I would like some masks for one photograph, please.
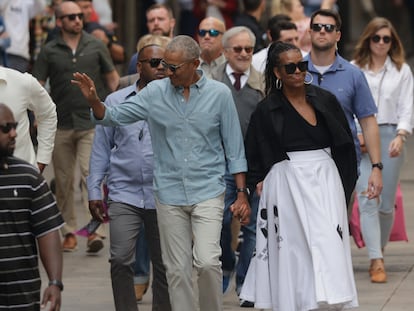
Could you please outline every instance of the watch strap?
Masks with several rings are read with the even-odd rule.
[[[59,280],[55,279],[54,280],[50,280],[48,284],[50,286],[54,285],[58,287],[62,292],[64,288],[64,287],[63,283]]]

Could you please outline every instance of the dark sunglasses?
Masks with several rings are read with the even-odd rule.
[[[296,64],[294,63],[290,63],[283,65],[287,74],[293,74],[296,72],[296,68],[298,68],[300,72],[303,72],[307,71],[308,67],[308,61],[301,61]]]
[[[252,53],[254,47],[248,46],[247,47],[235,46],[236,47],[231,47],[231,48],[234,52],[238,54],[242,52],[243,50],[248,54]]]
[[[210,37],[216,37],[223,33],[218,30],[214,29],[205,30],[207,29],[200,29],[198,32],[199,36],[202,37],[206,36],[207,32],[208,33]]]
[[[375,35],[371,37],[371,40],[375,43],[379,43],[382,38],[383,43],[385,44],[389,44],[391,42],[392,38],[389,36],[384,36],[382,37],[378,35]]]
[[[148,62],[151,68],[157,68],[160,64],[162,60],[161,58],[150,58],[152,59],[147,59],[139,60],[139,62],[143,63]]]
[[[336,30],[336,26],[332,24],[328,24],[314,23],[316,24],[312,24],[312,30],[316,32],[319,32],[324,28],[326,32],[331,33],[335,31]]]
[[[173,73],[177,72],[175,71],[177,70],[184,65],[193,61],[193,60],[186,61],[180,64],[176,65],[166,63],[164,60],[161,60],[161,65],[165,68],[163,69],[168,69]]]
[[[78,13],[74,14],[69,14],[60,16],[60,19],[63,19],[67,17],[70,21],[75,21],[77,17],[78,18],[81,20],[83,20],[84,14],[82,13]]]
[[[5,134],[9,133],[12,129],[16,129],[18,124],[18,122],[9,122],[4,125],[0,125],[0,127],[1,131]]]

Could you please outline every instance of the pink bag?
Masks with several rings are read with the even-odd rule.
[[[405,220],[403,206],[403,198],[401,190],[400,183],[397,188],[395,202],[395,215],[393,227],[391,231],[390,237],[389,241],[408,241],[405,224]],[[359,213],[357,197],[355,195],[355,201],[353,207],[351,218],[349,223],[350,227],[350,231],[352,235],[357,246],[361,248],[365,246],[362,235],[360,225]]]

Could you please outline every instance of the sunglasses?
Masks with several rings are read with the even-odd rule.
[[[0,125],[0,130],[5,134],[9,133],[12,129],[16,129],[18,124],[18,122],[9,122],[4,125]]]
[[[308,67],[308,61],[302,61],[295,64],[296,63],[290,63],[283,65],[287,74],[293,74],[295,73],[297,68],[298,68],[300,72],[304,72],[307,71]]]
[[[139,60],[138,62],[144,63],[148,62],[151,68],[157,68],[160,64],[162,60],[161,58],[150,58],[152,59],[147,59]]]
[[[312,30],[316,32],[320,32],[323,27],[327,33],[331,33],[335,31],[336,30],[336,26],[332,24],[328,24],[314,23],[316,24],[312,24]]]
[[[373,35],[375,36],[371,37],[372,42],[377,43],[378,43],[382,40],[384,44],[389,44],[391,42],[392,38],[389,36],[384,36],[382,37],[378,35]]]
[[[75,21],[77,17],[78,18],[80,19],[78,20],[83,20],[84,14],[82,13],[77,13],[75,14],[69,14],[60,16],[60,19],[63,19],[67,17],[70,21]]]
[[[235,47],[231,47],[231,48],[235,53],[240,54],[243,50],[248,54],[252,53],[254,48],[255,47],[248,46],[244,47],[238,46],[233,46]]]
[[[201,29],[198,31],[198,35],[201,37],[205,37],[207,34],[208,33],[210,37],[216,37],[223,33],[218,30],[214,29],[205,30],[207,29]]]
[[[184,65],[193,61],[193,60],[186,61],[182,63],[177,65],[169,64],[163,60],[161,60],[161,65],[165,68],[163,69],[168,69],[173,73],[175,73],[178,69]]]

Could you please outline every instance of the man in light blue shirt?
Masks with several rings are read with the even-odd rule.
[[[356,125],[354,118],[358,119],[361,126],[366,145],[372,164],[372,172],[367,184],[367,194],[369,199],[375,198],[379,196],[382,190],[382,176],[381,172],[382,166],[380,148],[379,131],[375,116],[377,109],[366,80],[362,72],[339,55],[336,50],[337,43],[340,39],[341,20],[339,15],[336,11],[320,9],[312,14],[310,24],[310,33],[312,46],[311,51],[304,59],[308,62],[308,70],[312,77],[312,83],[331,92],[336,96],[344,111],[353,134],[356,147],[358,162],[359,164],[361,157],[361,152],[357,135]]]
[[[218,311],[223,309],[221,288],[222,276],[220,258],[220,233],[223,213],[225,184],[224,177],[226,162],[230,173],[234,175],[237,188],[237,198],[232,207],[233,214],[245,225],[249,222],[250,210],[246,188],[245,175],[247,168],[241,131],[236,109],[229,88],[219,82],[207,79],[198,69],[200,51],[197,43],[190,36],[177,36],[167,46],[162,63],[169,79],[156,80],[123,104],[109,108],[104,106],[96,94],[93,81],[85,74],[75,73],[73,83],[79,86],[93,110],[92,118],[97,119],[104,125],[125,125],[143,119],[147,120],[151,135],[154,154],[154,186],[163,260],[166,267],[172,311],[193,311],[197,309],[193,294],[192,277],[192,266],[196,268],[198,273],[199,301],[200,311]]]
[[[90,162],[89,175],[87,179],[90,212],[95,218],[102,221],[104,212],[102,206],[102,185],[105,181],[109,191],[108,199],[109,207],[108,212],[110,220],[111,270],[111,275],[113,294],[116,310],[138,310],[134,290],[134,277],[133,264],[137,257],[145,254],[135,254],[135,242],[142,226],[144,223],[153,267],[153,310],[171,310],[164,266],[162,260],[153,188],[153,154],[149,130],[146,121],[139,121],[129,125],[116,127],[96,126]],[[116,106],[134,95],[151,81],[165,77],[165,72],[160,62],[164,54],[164,47],[169,39],[150,35],[146,35],[139,41],[140,51],[137,67],[141,78],[134,84],[109,95],[104,104],[110,107]]]

